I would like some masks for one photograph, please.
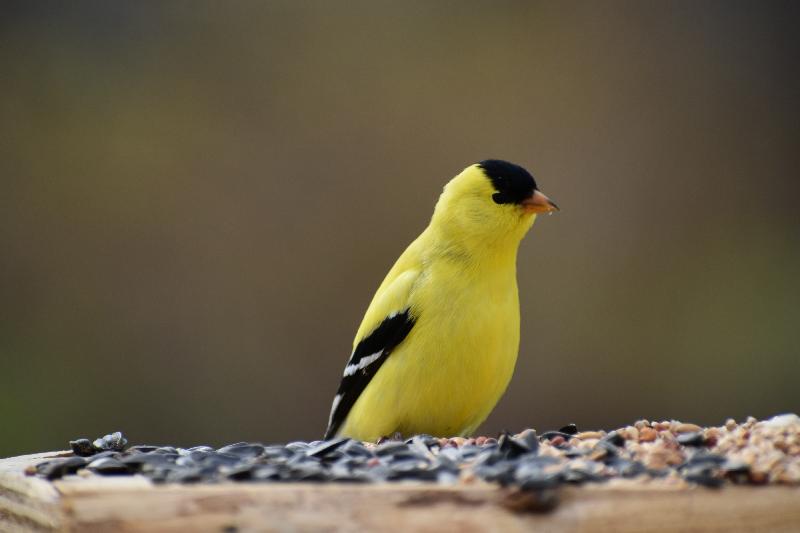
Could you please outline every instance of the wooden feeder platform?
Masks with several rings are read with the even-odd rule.
[[[421,483],[352,484],[336,483],[227,483],[186,485],[172,484],[156,485],[143,476],[112,477],[70,475],[52,482],[26,474],[26,469],[49,458],[69,455],[69,452],[50,452],[0,460],[0,532],[57,531],[93,532],[98,531],[132,532],[339,531],[498,531],[658,532],[675,531],[732,531],[800,532],[800,486],[727,486],[717,489],[698,487],[672,487],[656,483],[644,484],[621,479],[605,483],[561,488],[549,496],[557,498],[559,503],[551,508],[531,496],[482,482],[441,485]]]

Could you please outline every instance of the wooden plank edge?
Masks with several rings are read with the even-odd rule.
[[[116,485],[113,490],[102,490],[102,482],[80,490],[76,482],[63,496],[66,511],[75,530],[139,532],[150,531],[343,531],[438,531],[445,527],[465,531],[528,531],[533,528],[549,531],[576,531],[663,532],[680,530],[705,531],[800,531],[800,487],[727,487],[719,490],[696,487],[679,489],[628,484],[567,487],[553,494],[559,501],[550,512],[540,512],[548,507],[542,494],[522,494],[488,484],[442,486],[421,484],[352,485],[342,484],[257,484],[229,483],[217,485],[136,487]]]
[[[50,482],[24,474],[26,467],[51,458],[62,456],[70,452],[49,452],[22,456],[0,460],[0,531],[6,532],[29,531],[50,531],[62,529],[64,521],[59,492]]]

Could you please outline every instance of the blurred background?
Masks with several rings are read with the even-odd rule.
[[[7,2],[0,4],[0,456],[64,448],[68,439],[122,430],[134,443],[219,444],[242,440],[281,441],[320,438],[358,324],[375,289],[399,253],[425,227],[444,183],[471,162],[493,157],[524,164],[563,211],[539,220],[518,255],[523,337],[517,370],[507,393],[480,431],[551,429],[573,421],[583,428],[611,428],[643,418],[713,423],[800,410],[800,142],[800,80],[798,74],[800,6],[797,2],[277,2]]]

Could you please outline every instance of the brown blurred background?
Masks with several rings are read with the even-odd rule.
[[[564,211],[539,220],[520,250],[519,269],[523,330],[519,364],[509,390],[481,431],[554,428],[572,421],[585,428],[611,427],[643,417],[712,423],[800,410],[800,219],[799,6],[798,2],[165,2],[2,2],[0,23],[0,456],[64,447],[69,439],[122,429],[134,443],[218,444],[241,440],[279,441],[319,438],[358,323],[376,287],[396,257],[426,224],[443,184],[466,165],[490,156],[527,166]]]

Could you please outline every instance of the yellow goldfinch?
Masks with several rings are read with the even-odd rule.
[[[376,292],[356,334],[351,355],[332,406],[325,439],[340,435],[370,442],[395,433],[442,436],[469,435],[484,421],[508,386],[517,359],[520,332],[519,301],[516,277],[516,257],[519,244],[538,214],[558,210],[557,206],[538,190],[532,175],[520,166],[500,160],[486,160],[466,168],[445,186],[428,227],[401,255]]]

